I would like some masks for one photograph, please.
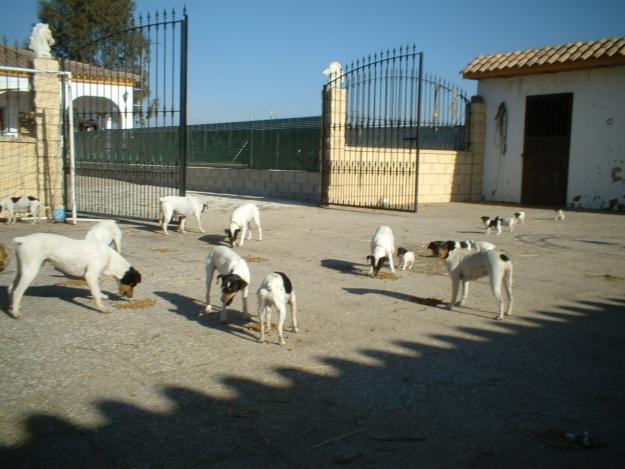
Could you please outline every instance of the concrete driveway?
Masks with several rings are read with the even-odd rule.
[[[144,308],[124,309],[125,301],[109,300],[115,312],[106,316],[94,310],[86,288],[45,266],[22,301],[22,321],[9,317],[6,287],[16,274],[14,261],[0,276],[0,463],[4,467],[318,467],[345,465],[360,467],[618,467],[625,458],[625,406],[625,219],[622,215],[569,212],[565,221],[556,223],[550,210],[526,209],[526,223],[498,236],[484,236],[480,215],[510,215],[519,208],[493,205],[449,204],[422,206],[418,214],[353,211],[260,201],[264,240],[246,242],[239,252],[248,259],[252,274],[250,306],[256,311],[255,293],[264,275],[277,269],[291,276],[298,296],[300,333],[286,331],[286,346],[279,347],[274,329],[265,344],[257,343],[257,324],[240,314],[241,298],[233,302],[229,325],[218,324],[218,313],[201,316],[205,296],[204,260],[212,247],[221,244],[231,209],[241,200],[204,196],[213,207],[202,216],[206,234],[199,233],[190,219],[187,234],[161,235],[155,223],[123,223],[124,255],[144,275],[134,300],[144,300]],[[466,307],[451,311],[431,304],[450,299],[450,282],[442,262],[429,256],[424,246],[433,239],[486,239],[499,245],[514,261],[514,315],[496,322],[496,305],[485,280],[474,283]],[[414,270],[379,279],[368,278],[365,258],[373,231],[383,223],[393,228],[397,246],[413,248],[417,255]],[[12,238],[40,230],[82,239],[92,223],[0,225],[0,240],[12,248]],[[102,279],[103,290],[115,293],[115,281]]]

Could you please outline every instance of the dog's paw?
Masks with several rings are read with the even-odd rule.
[[[454,305],[450,303],[451,304],[446,305],[445,308],[445,309],[450,310],[452,310]]]
[[[207,314],[212,312],[212,307],[210,304],[206,306],[204,312],[207,313]]]
[[[299,328],[295,327],[292,329],[294,333],[298,333],[299,332]]]

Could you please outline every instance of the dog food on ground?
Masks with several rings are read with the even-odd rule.
[[[118,303],[114,305],[115,308],[120,309],[144,309],[152,307],[156,304],[156,300],[149,298],[131,301],[123,303]]]
[[[253,263],[264,262],[268,260],[269,259],[257,256],[253,256],[249,255],[248,256],[244,256],[243,258],[246,262]]]

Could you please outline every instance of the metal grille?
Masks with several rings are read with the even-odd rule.
[[[407,211],[417,211],[419,149],[424,148],[463,150],[467,147],[466,126],[468,100],[463,92],[445,81],[423,74],[423,55],[412,46],[369,56],[344,68],[333,65],[328,82],[323,89],[322,146],[322,205],[330,204]]]
[[[322,204],[329,204],[416,211],[417,157],[422,65],[422,54],[410,47],[376,54],[351,64],[343,70],[336,70],[323,90],[322,187]]]
[[[91,52],[91,63],[64,60],[64,69],[72,72],[73,78],[72,98],[74,103],[74,130],[76,169],[76,203],[80,212],[113,216],[152,219],[158,217],[158,198],[167,195],[184,194],[186,185],[187,136],[186,132],[187,32],[188,23],[186,10],[178,20],[174,11],[139,18],[139,24],[80,47]],[[113,39],[125,46],[112,50],[106,45]]]

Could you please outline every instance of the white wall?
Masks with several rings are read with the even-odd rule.
[[[573,104],[567,199],[567,205],[586,208],[608,208],[610,199],[618,199],[618,203],[625,205],[625,66],[509,78],[496,78],[479,80],[478,94],[484,98],[486,109],[486,132],[483,194],[486,200],[520,203],[521,199],[522,160],[525,110],[525,97],[533,95],[564,93],[573,93]],[[500,102],[505,102],[508,114],[507,150],[502,156],[497,143],[495,119]]]

